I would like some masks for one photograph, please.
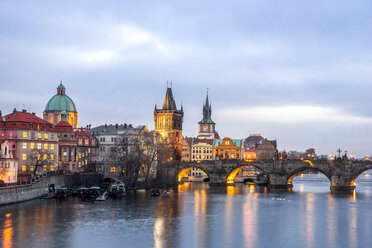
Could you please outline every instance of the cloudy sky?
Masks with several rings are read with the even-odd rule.
[[[203,102],[208,87],[213,110],[212,116],[222,137],[243,138],[252,133],[260,133],[265,137],[278,140],[279,149],[302,151],[313,146],[321,154],[334,154],[336,149],[340,148],[360,157],[372,154],[372,24],[372,1],[318,0],[286,0],[196,1],[33,1],[0,1],[0,110],[7,114],[15,107],[19,109],[26,108],[41,115],[49,98],[53,96],[61,78],[78,109],[81,127],[88,124],[123,123],[144,124],[154,129],[153,114],[154,104],[162,105],[165,93],[167,80],[173,81],[173,89],[178,107],[183,103],[185,113],[184,124],[184,136],[197,135],[197,122],[201,120]]]

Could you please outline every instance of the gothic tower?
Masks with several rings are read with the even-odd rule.
[[[172,92],[172,88],[167,86],[166,95],[164,101],[162,109],[157,109],[157,106],[155,105],[154,113],[155,125],[155,132],[159,134],[161,139],[165,142],[173,146],[174,150],[174,156],[169,159],[181,159],[182,143],[182,129],[183,115],[184,115],[182,105],[180,110],[177,110],[176,104]]]
[[[213,139],[217,138],[218,134],[216,133],[215,126],[215,122],[211,119],[211,115],[212,111],[211,104],[209,103],[208,92],[207,93],[206,100],[203,106],[203,119],[198,123],[199,125],[199,133],[198,138],[205,139]]]

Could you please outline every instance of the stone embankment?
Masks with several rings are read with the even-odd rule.
[[[38,198],[48,194],[48,190],[49,186],[53,184],[57,187],[64,185],[64,179],[62,174],[58,172],[50,172],[42,175],[38,176],[30,181],[23,182],[14,184],[2,185],[5,187],[0,187],[0,205],[4,205],[26,201]]]

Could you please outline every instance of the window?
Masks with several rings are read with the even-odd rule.
[[[54,134],[51,134],[51,139],[54,139],[55,135],[54,137]]]
[[[54,154],[51,154],[50,157],[51,160],[54,160]]]
[[[90,153],[91,152],[89,147],[88,149],[88,153]]]
[[[28,133],[27,132],[23,132],[23,138],[27,138],[28,137]]]
[[[110,171],[111,173],[115,173],[116,171],[116,167],[110,167]]]
[[[24,165],[22,167],[22,172],[26,172],[27,171],[27,167],[28,166]]]
[[[34,171],[34,166],[32,164],[30,167],[30,171]]]
[[[46,154],[44,154],[43,157],[44,160],[47,160],[48,155]]]
[[[51,144],[50,147],[51,150],[54,150],[54,144]]]
[[[27,160],[27,154],[22,154],[22,160]]]
[[[31,139],[35,139],[35,133],[31,133]]]
[[[52,164],[50,167],[50,171],[54,171],[54,166]]]
[[[41,149],[41,143],[38,143],[37,145],[37,149]]]
[[[34,149],[35,148],[35,144],[34,143],[30,143],[30,149]]]
[[[27,143],[23,143],[23,144],[22,148],[25,149],[27,149]]]
[[[79,153],[79,160],[81,157],[81,153]]]
[[[46,132],[44,135],[44,139],[48,139],[48,134]]]
[[[42,138],[42,134],[40,133],[39,132],[37,136],[39,140],[40,139]]]
[[[44,145],[44,149],[48,149],[48,144],[46,142]]]
[[[85,159],[85,164],[87,164],[87,159]]]
[[[47,171],[47,165],[44,165],[43,167],[43,171]]]
[[[39,154],[37,154],[37,160],[40,160],[41,155]]]

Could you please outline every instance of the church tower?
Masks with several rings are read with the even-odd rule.
[[[157,106],[155,105],[154,113],[155,125],[155,132],[161,135],[161,138],[165,141],[170,144],[174,147],[174,155],[171,159],[181,159],[182,143],[182,131],[183,115],[184,115],[182,105],[180,110],[177,110],[176,104],[172,92],[172,88],[167,86],[166,94],[163,105],[162,109],[157,109]]]
[[[211,115],[212,111],[211,104],[209,103],[208,92],[207,93],[206,100],[203,106],[203,119],[198,123],[199,125],[199,133],[198,138],[201,139],[213,139],[217,138],[218,134],[216,133],[215,126],[215,122],[211,119]]]

